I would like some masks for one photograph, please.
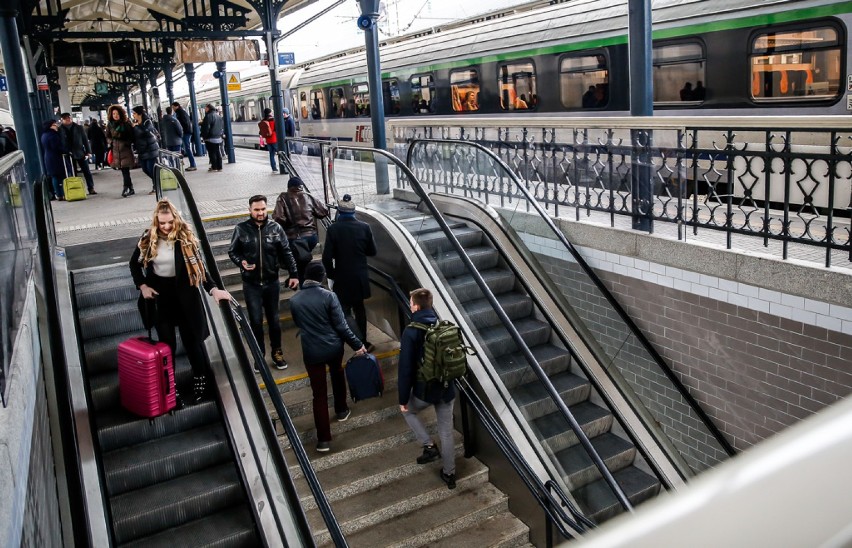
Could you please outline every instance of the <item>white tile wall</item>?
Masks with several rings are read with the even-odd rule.
[[[710,297],[730,304],[768,313],[792,320],[852,335],[852,308],[787,294],[750,285],[655,263],[578,246],[579,251],[583,257],[593,268],[626,276],[706,297]],[[553,240],[521,233],[520,235],[532,252],[574,263],[574,259],[559,243]]]

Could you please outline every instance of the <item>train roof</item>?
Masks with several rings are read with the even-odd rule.
[[[394,76],[402,69],[414,67],[447,68],[466,65],[486,55],[516,57],[557,51],[549,48],[561,46],[563,51],[581,47],[586,48],[626,42],[628,19],[628,1],[614,3],[610,0],[570,0],[563,2],[533,2],[512,10],[506,10],[385,41],[380,46],[383,77]],[[796,0],[765,0],[759,3],[752,0],[654,0],[652,5],[654,30],[671,33],[671,29],[735,19],[742,19],[784,11],[799,10],[836,5],[841,11],[848,11],[848,4],[840,1]],[[364,79],[366,72],[366,57],[364,48],[356,48],[297,66],[304,71],[298,83],[306,85]]]

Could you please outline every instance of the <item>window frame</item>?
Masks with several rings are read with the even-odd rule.
[[[437,81],[434,72],[425,72],[413,74],[408,78],[409,91],[413,99],[414,94],[412,82],[416,78],[420,78],[427,77],[431,78],[431,85],[429,86],[431,99],[428,105],[428,112],[424,113],[420,112],[419,108],[415,110],[413,108],[413,114],[418,115],[433,115],[437,113]],[[423,96],[422,91],[420,94],[421,100]],[[422,84],[419,84],[421,90],[423,88]]]
[[[606,62],[606,83],[609,87],[611,79],[610,57],[606,48],[594,48],[592,49],[580,50],[566,53],[560,56],[557,60],[557,65],[556,70],[559,89],[559,100],[560,104],[564,110],[575,112],[594,110],[606,110],[610,104],[611,98],[609,92],[607,95],[607,101],[604,106],[588,107],[583,107],[581,101],[581,106],[577,107],[566,107],[562,92],[562,64],[565,59],[572,58],[588,57],[602,55]],[[564,73],[577,74],[591,71],[568,71]]]
[[[530,107],[528,102],[526,109],[509,109],[502,105],[502,87],[503,83],[501,77],[501,69],[503,66],[523,64],[528,64],[532,65],[532,74],[535,80],[535,91],[534,95],[538,98],[538,74],[537,66],[533,58],[523,58],[498,62],[496,67],[497,81],[498,104],[500,111],[509,113],[516,112],[528,112],[537,110],[539,99],[534,106]]]
[[[348,111],[348,102],[346,98],[345,90],[343,85],[333,86],[326,88],[328,96],[328,100],[326,112],[327,114],[327,118],[341,119],[350,117]],[[340,104],[342,104],[342,115],[338,115],[338,110],[335,105],[334,100],[335,97],[334,92],[339,91]],[[335,113],[334,117],[330,116],[331,108],[329,107],[334,107]]]
[[[366,104],[369,109],[371,106],[371,99],[369,91],[369,82],[360,82],[351,85],[353,106],[354,108],[354,117],[358,118],[361,117],[370,117],[370,113],[364,113],[364,108],[360,114],[358,108],[358,97],[366,97],[366,103],[362,102],[361,104]],[[364,86],[366,89],[366,94],[357,90],[360,86]]]
[[[681,107],[685,106],[689,107],[702,105],[706,100],[706,91],[708,87],[706,78],[707,74],[708,55],[706,43],[699,36],[693,36],[676,40],[670,40],[652,43],[652,84],[654,80],[654,71],[656,67],[679,65],[698,62],[703,65],[703,74],[701,80],[695,79],[704,83],[705,96],[703,99],[664,101],[653,100],[654,107]],[[661,62],[655,62],[653,59],[653,53],[655,49],[681,45],[697,45],[701,52],[701,57],[694,59],[684,59]]]
[[[476,85],[478,89],[476,92],[477,96],[476,105],[477,109],[467,110],[463,108],[459,110],[455,110],[455,103],[451,103],[452,112],[455,114],[461,114],[479,112],[482,108],[479,98],[482,90],[482,85],[481,70],[479,65],[470,65],[470,66],[451,69],[449,72],[448,78],[452,101],[453,85],[452,78],[455,73],[472,72],[476,74]]]
[[[310,110],[310,116],[312,120],[319,120],[326,119],[327,117],[326,93],[324,88],[311,88],[309,92],[310,98],[309,104]],[[318,96],[322,101],[319,108],[319,116],[315,117],[313,113],[314,102]]]

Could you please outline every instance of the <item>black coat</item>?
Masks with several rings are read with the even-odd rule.
[[[64,163],[63,155],[66,151],[61,137],[58,132],[51,129],[42,132],[41,141],[44,153],[44,161],[47,174],[60,179],[64,179],[67,175],[67,169]]]
[[[334,280],[334,291],[344,303],[353,304],[371,297],[367,257],[376,256],[377,251],[375,242],[369,225],[349,215],[342,215],[327,230],[322,259],[328,278]]]
[[[107,149],[107,139],[104,130],[96,123],[92,123],[89,128],[88,133],[89,141],[92,149],[92,153],[100,158],[104,155]]]
[[[178,293],[179,307],[188,312],[187,317],[191,319],[189,327],[199,341],[205,340],[209,335],[209,329],[202,303],[202,297],[198,289],[190,285],[189,279],[180,243],[176,242],[174,251],[175,257],[176,283],[179,289]],[[137,244],[130,260],[129,266],[134,283],[138,289],[143,283],[159,291],[156,281],[153,277],[154,271],[153,261],[149,262],[148,267],[144,269],[140,260],[141,252]],[[206,278],[203,283],[204,290],[209,292],[216,286]]]
[[[346,322],[340,305],[336,296],[316,282],[308,280],[304,283],[303,288],[290,298],[290,307],[294,322],[300,329],[300,337],[304,364],[309,365],[316,365],[327,361],[343,351],[343,342],[347,343],[356,351],[364,345],[351,330]]]
[[[147,159],[155,159],[159,157],[159,146],[158,141],[159,135],[155,128],[150,118],[145,117],[141,123],[133,126],[134,144],[135,149],[140,160]]]
[[[63,140],[65,148],[75,159],[81,159],[91,152],[90,143],[83,127],[76,123],[72,122],[69,126],[59,123],[59,132]]]

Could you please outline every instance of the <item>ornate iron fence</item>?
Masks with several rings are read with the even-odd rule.
[[[571,211],[576,219],[604,214],[615,227],[618,218],[630,217],[635,228],[643,222],[653,230],[652,221],[676,224],[678,238],[685,237],[684,227],[724,232],[729,250],[735,234],[762,238],[764,247],[779,241],[782,257],[787,259],[791,243],[823,249],[826,267],[842,252],[852,261],[852,234],[849,217],[852,210],[852,129],[824,128],[660,126],[651,127],[579,127],[431,126],[397,126],[393,128],[395,152],[401,156],[413,138],[472,140],[490,149],[514,171],[532,193],[557,217]],[[421,180],[445,190],[453,189],[453,178],[463,174],[466,178],[465,186],[503,201],[513,199],[519,191],[467,149],[447,144],[431,159],[419,158]]]

